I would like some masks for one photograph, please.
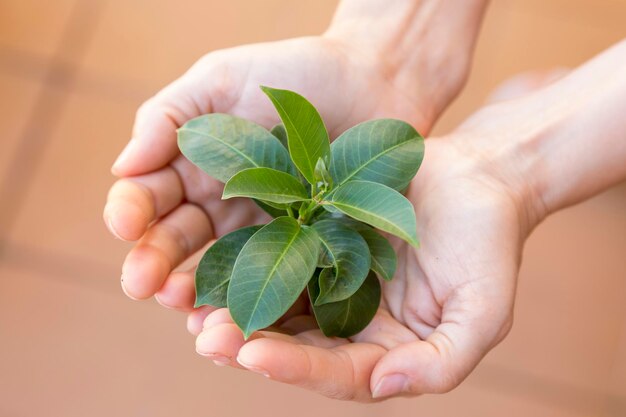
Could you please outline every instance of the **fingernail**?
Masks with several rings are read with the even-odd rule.
[[[107,215],[106,218],[106,223],[107,227],[110,232],[116,239],[123,240],[122,238],[116,230],[113,224],[112,219],[110,215]]]
[[[245,364],[247,363],[241,361],[239,357],[238,356],[237,361],[241,366],[242,366],[248,370],[262,375],[267,378],[270,378],[270,375],[268,371],[262,368],[253,365]]]
[[[121,286],[123,291],[126,296],[133,300],[138,301],[139,299],[129,294],[124,285],[124,276],[123,273],[120,279]]]
[[[387,397],[398,394],[407,390],[407,384],[408,380],[406,376],[402,374],[397,373],[384,376],[378,383],[375,388],[372,394],[373,398],[380,398]]]
[[[177,307],[169,305],[162,300],[158,293],[157,292],[154,296],[155,300],[162,306],[169,309],[174,309]]]
[[[228,357],[221,355],[216,355],[211,357],[215,365],[220,366],[224,366],[229,365],[231,361],[230,360]]]
[[[129,157],[132,155],[133,151],[137,144],[136,138],[131,138],[131,139],[123,150],[115,161],[112,167],[112,171],[116,172],[115,171],[125,164]]]

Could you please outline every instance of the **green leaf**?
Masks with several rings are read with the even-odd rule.
[[[249,168],[260,167],[266,167],[295,174],[295,169],[286,150],[272,134],[262,127],[247,120],[224,114],[213,113],[194,118],[183,125],[178,131],[178,145],[183,155],[209,175],[222,182],[226,182],[239,171]]]
[[[371,256],[371,269],[384,279],[388,281],[392,279],[395,273],[397,265],[397,257],[395,251],[387,239],[367,225],[355,221],[353,225],[349,225],[353,228],[364,238],[367,243]]]
[[[277,124],[272,128],[271,132],[281,143],[287,150],[288,148],[288,142],[287,133],[283,124]],[[294,170],[297,171],[297,175],[299,179],[305,186],[305,187],[309,193],[311,184],[302,176],[301,172],[296,169]]]
[[[351,217],[399,237],[418,248],[419,244],[416,232],[416,222],[414,209],[411,203],[400,193],[382,184],[366,181],[350,181],[335,189],[330,195],[328,201],[337,209]]]
[[[196,301],[194,307],[198,307],[204,305],[209,305],[217,307],[226,307],[227,303],[227,290],[234,264],[239,253],[245,244],[255,232],[259,230],[262,226],[252,226],[239,229],[223,236],[212,245],[205,253],[201,259],[195,273]]]
[[[320,268],[332,268],[334,260],[327,249],[323,244],[320,249],[320,252],[318,258],[317,267]]]
[[[346,338],[356,334],[363,330],[371,322],[377,311],[380,303],[381,295],[381,290],[379,281],[374,273],[369,273],[362,286],[349,298],[342,301],[320,305],[313,305],[313,311],[317,322],[324,335],[331,337],[335,336]],[[316,277],[310,280],[308,286],[309,296],[312,300],[317,298],[319,294],[319,286]]]
[[[333,185],[333,180],[326,166],[326,164],[322,158],[319,158],[316,164],[315,168],[314,175],[316,182],[318,188],[323,188],[326,190],[330,190]]]
[[[282,204],[305,200],[309,199],[307,191],[297,178],[287,173],[268,168],[248,168],[236,174],[228,180],[224,188],[222,199],[228,199],[234,197],[246,197],[258,199],[266,202]]]
[[[341,213],[340,211],[331,205],[324,205],[323,207],[328,213],[332,214],[336,214]]]
[[[272,128],[270,132],[279,140],[284,147],[288,150],[288,141],[286,129],[282,123],[279,123]]]
[[[274,218],[285,216],[288,216],[288,212],[284,209],[282,207],[280,208],[274,207],[262,201],[256,199],[252,199],[258,207],[259,207],[268,214]]]
[[[388,240],[370,226],[357,220],[351,218],[337,210],[335,213],[325,212],[316,217],[316,221],[328,220],[329,219],[340,222],[357,231],[364,238],[368,245],[371,256],[371,269],[381,277],[386,280],[391,280],[394,276],[397,265],[397,257],[395,251]],[[321,252],[318,267],[322,268],[326,268],[331,266],[327,256]]]
[[[235,263],[228,290],[228,306],[231,316],[247,338],[256,330],[269,326],[279,318],[291,307],[305,287],[315,269],[318,258],[320,242],[314,230],[305,226],[301,227],[295,219],[288,217],[280,217],[265,226],[250,238],[241,251]]]
[[[313,105],[300,95],[288,90],[283,90],[262,86],[261,88],[273,103],[282,121],[288,136],[288,144],[289,152],[294,163],[303,175],[311,184],[315,184],[315,166],[319,158],[330,161],[330,146],[328,134],[321,117]]]
[[[403,121],[392,119],[379,119],[362,123],[347,130],[334,141],[331,146],[331,158],[330,171],[337,187],[349,181],[360,180],[376,182],[386,185],[399,191],[403,190],[415,175],[422,161],[424,153],[424,142],[422,136],[411,126]]]
[[[333,267],[322,271],[319,278],[320,292],[319,296],[313,301],[317,305],[344,300],[356,292],[366,278],[370,268],[371,258],[367,244],[363,237],[356,231],[336,220],[323,220],[312,225],[318,235],[332,262]]]

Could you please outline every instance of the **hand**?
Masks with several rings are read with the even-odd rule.
[[[484,160],[466,152],[463,144],[449,138],[427,140],[425,162],[406,195],[415,206],[422,249],[416,250],[398,240],[394,241],[399,258],[399,268],[392,282],[383,282],[383,302],[373,321],[364,331],[348,340],[326,338],[316,326],[315,321],[303,304],[294,308],[273,331],[258,332],[246,343],[225,308],[208,314],[196,344],[198,352],[220,363],[244,368],[267,375],[272,379],[304,387],[334,398],[364,401],[393,395],[444,392],[453,388],[465,378],[483,356],[505,336],[511,325],[515,285],[522,245],[528,229],[517,199],[501,181],[483,170]],[[197,323],[206,315],[207,311],[192,313],[191,321]]]
[[[495,105],[480,112],[465,126],[447,137],[426,140],[426,157],[423,165],[406,194],[415,207],[422,247],[416,250],[398,239],[393,240],[399,259],[399,267],[392,282],[382,282],[383,300],[375,318],[364,331],[348,340],[324,337],[307,307],[308,303],[297,303],[273,329],[257,332],[246,342],[226,309],[194,311],[189,317],[189,330],[198,335],[196,346],[198,352],[219,364],[249,369],[279,381],[304,387],[334,398],[370,401],[391,396],[446,392],[457,386],[472,370],[487,352],[503,339],[512,325],[514,295],[522,248],[527,235],[546,213],[527,203],[537,200],[519,179],[510,164],[500,165],[499,155],[490,151],[498,125],[493,119],[503,106]],[[563,75],[563,71],[519,76],[506,83],[493,94],[500,100],[506,100],[541,87]],[[193,278],[190,274],[183,278],[187,283],[176,296],[193,298]]]
[[[619,115],[626,100],[626,78],[621,70],[626,62],[626,42],[621,42],[556,82],[557,73],[520,77],[493,96],[503,101],[483,108],[447,137],[427,140],[424,164],[406,193],[415,208],[422,249],[415,250],[396,240],[400,266],[392,282],[383,282],[383,300],[377,315],[366,329],[348,340],[324,338],[303,305],[296,305],[275,328],[255,333],[246,343],[226,310],[192,312],[189,329],[198,334],[196,350],[220,364],[246,368],[285,383],[301,386],[334,398],[367,401],[398,395],[445,392],[457,386],[489,351],[508,333],[512,323],[514,293],[523,244],[531,229],[550,213],[589,197],[626,178],[626,146],[623,137],[626,121]],[[587,132],[595,132],[592,153]],[[519,96],[524,87],[535,92]],[[187,291],[193,293],[192,285],[187,285]]]
[[[353,4],[345,3],[328,32],[322,36],[246,46],[209,53],[185,74],[144,104],[137,113],[132,139],[113,166],[113,173],[123,178],[110,189],[103,219],[112,233],[122,240],[140,240],[127,256],[122,269],[122,287],[130,298],[141,299],[155,295],[165,306],[182,307],[166,302],[169,292],[176,291],[178,276],[171,271],[210,240],[241,226],[267,221],[265,214],[249,201],[221,201],[222,184],[208,177],[179,154],[176,142],[176,129],[192,117],[211,112],[229,113],[250,119],[269,128],[278,121],[276,113],[258,87],[262,84],[295,90],[310,99],[320,111],[332,136],[364,120],[385,117],[393,117],[409,121],[424,134],[428,132],[436,117],[456,94],[464,82],[478,23],[457,22],[470,34],[458,32],[455,37],[439,29],[432,35],[429,30],[416,31],[429,37],[429,43],[410,55],[406,48],[415,48],[409,41],[417,41],[413,35],[398,43],[400,25],[415,20],[423,24],[416,14],[416,8],[409,8],[412,15],[400,20],[408,4],[402,0],[386,6],[384,11],[374,10],[376,18],[369,24],[363,16],[354,21],[350,17],[371,2],[359,1]],[[479,22],[483,6],[468,6],[468,20]],[[431,15],[446,15],[451,5],[426,10]],[[348,24],[341,26],[341,15],[347,15]],[[378,19],[389,12],[393,18]],[[442,42],[436,42],[437,35],[443,37]],[[447,51],[442,45],[451,44]]]

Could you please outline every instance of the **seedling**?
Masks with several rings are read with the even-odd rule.
[[[241,228],[223,236],[206,251],[196,270],[196,306],[209,305],[228,308],[233,319],[247,339],[254,331],[271,325],[290,308],[306,288],[317,323],[326,336],[349,337],[364,329],[374,316],[380,303],[381,291],[379,279],[391,280],[396,270],[396,255],[388,240],[373,228],[396,236],[417,247],[416,220],[412,205],[401,193],[408,185],[420,166],[424,151],[423,137],[407,123],[392,119],[371,120],[350,128],[331,144],[324,124],[315,107],[302,96],[292,91],[261,87],[275,107],[283,123],[269,131],[251,121],[225,114],[208,114],[191,120],[178,130],[178,143],[182,153],[206,173],[224,183],[223,199],[249,197],[275,218],[269,224]]]

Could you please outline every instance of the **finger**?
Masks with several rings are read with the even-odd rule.
[[[336,399],[367,401],[372,401],[369,385],[371,374],[377,361],[385,354],[386,350],[378,345],[354,343],[347,344],[331,349],[292,343],[271,338],[261,338],[250,341],[241,347],[236,360],[246,368],[255,372],[265,375],[274,380],[302,387]]]
[[[234,323],[227,308],[223,308],[204,306],[193,311],[188,318],[188,330],[197,337],[204,330],[218,325],[227,323],[232,324]]]
[[[203,323],[203,331],[222,324],[235,324],[229,312],[228,308],[220,308],[210,313],[205,319]],[[280,334],[285,334],[280,328],[274,327],[269,327],[267,333],[273,333],[280,332]],[[265,331],[260,331],[253,334],[258,338],[258,333],[265,333]],[[242,331],[236,330],[240,333]]]
[[[278,327],[265,330],[253,333],[250,339],[254,339],[266,335],[295,343],[312,345],[329,348],[339,346],[350,342],[340,338],[331,338],[324,336],[317,326],[313,317],[309,316],[296,316]],[[210,313],[205,319],[203,325],[203,330],[207,330],[213,327],[223,324],[235,324],[227,308],[222,308]],[[300,330],[296,334],[290,335],[289,332],[284,333],[286,325],[293,330],[297,326]],[[241,330],[233,328],[235,332],[241,333]]]
[[[121,179],[112,186],[109,192],[103,214],[105,223],[112,234],[122,240],[137,240],[144,234],[149,224],[154,220],[164,215],[180,204],[183,198],[183,188],[178,175],[172,168],[168,167],[149,174]]]
[[[199,335],[202,330],[209,328],[218,324],[230,323],[234,323],[227,308],[215,308],[209,313],[204,314],[202,313],[191,313],[195,316],[191,320],[194,322],[192,327],[194,331],[189,331],[195,335]],[[282,318],[276,323],[281,323],[285,320],[289,321],[289,318],[301,314],[304,308],[302,305],[304,301],[301,296]],[[278,327],[282,328],[282,324]],[[289,332],[286,328],[285,331]]]
[[[155,295],[156,300],[164,307],[181,311],[189,312],[193,310],[195,301],[195,294],[194,270],[188,271],[173,272],[169,275],[162,286]]]
[[[137,111],[131,139],[119,156],[112,167],[112,171],[115,175],[122,176],[136,175],[146,173],[162,167],[178,154],[176,135],[176,130],[191,118],[210,112],[210,102],[206,93],[202,90],[207,84],[206,80],[199,79],[199,72],[190,71],[180,78],[173,82],[153,97],[146,101]]]
[[[365,329],[349,339],[358,343],[368,343],[377,344],[388,350],[392,349],[401,344],[413,342],[419,339],[416,334],[398,321],[386,310],[381,308],[377,312],[372,320]]]
[[[308,345],[315,346],[328,349],[337,347],[343,345],[349,344],[351,342],[348,340],[343,338],[333,337],[328,337],[324,335],[320,329],[313,329],[304,331],[298,333],[293,336],[298,342],[298,344],[303,344]]]
[[[510,328],[512,315],[508,301],[502,302],[505,297],[497,299],[477,298],[475,289],[463,289],[451,296],[444,307],[441,324],[425,339],[398,345],[380,360],[372,374],[371,385],[374,398],[381,398],[396,395],[416,395],[424,393],[441,393],[450,391],[463,381],[489,350],[495,346],[506,334]]]
[[[187,322],[187,329],[192,335],[197,336],[202,332],[203,327],[203,323],[205,319],[209,314],[217,309],[216,307],[205,305],[194,310],[188,315]]]
[[[152,171],[164,166],[178,154],[176,130],[192,118],[215,111],[225,113],[229,111],[239,98],[243,80],[235,78],[236,74],[226,62],[223,54],[213,53],[202,58],[186,73],[143,104],[138,110],[133,128],[132,138],[113,165],[112,172],[119,176],[137,175]]]
[[[127,256],[122,267],[122,283],[124,290],[131,298],[140,299],[151,297],[160,289],[167,276],[185,259],[201,248],[205,243],[213,237],[212,225],[203,210],[192,204],[183,204],[151,227]]]
[[[202,330],[205,330],[218,325],[227,323],[232,324],[234,323],[227,308],[219,308],[209,314],[203,321]]]
[[[227,323],[217,323],[209,327],[205,327],[196,339],[196,349],[197,353],[212,360],[218,365],[229,365],[235,367],[240,367],[235,359],[240,348],[244,345],[245,341],[241,332],[234,323],[225,322]]]
[[[275,331],[266,330],[254,332],[246,342],[241,331],[231,319],[228,309],[224,308],[210,313],[205,320],[202,332],[198,336],[196,340],[196,351],[203,356],[207,357],[220,366],[227,365],[237,368],[244,368],[256,372],[264,373],[253,367],[245,367],[237,362],[238,353],[245,344],[258,339],[269,338],[292,344],[309,344],[329,348],[348,343],[345,339],[325,338],[319,330],[305,332],[298,335],[293,336]]]
[[[246,343],[240,330],[234,322],[227,308],[220,308],[208,314],[204,320],[202,328],[202,332],[197,341],[197,351],[205,356],[218,354],[230,358],[236,357],[240,347]],[[283,331],[285,326],[308,327],[300,331],[295,336],[275,331],[267,330],[254,332],[248,340],[252,340],[263,337],[270,337],[298,344],[302,343],[324,347],[335,347],[349,342],[344,339],[325,337],[318,328],[313,330],[308,329],[314,319],[310,316],[296,316],[275,330]],[[218,326],[219,330],[211,330]],[[222,326],[226,324],[233,326]]]
[[[229,365],[236,368],[242,368],[235,359],[240,349],[246,342],[241,331],[233,321],[227,308],[221,308],[210,313],[204,321],[203,329],[196,339],[196,351],[201,355],[207,357],[220,366]],[[252,334],[248,340],[253,340],[259,338],[270,337],[292,343],[297,343],[297,339],[285,334],[267,331],[260,331]]]

